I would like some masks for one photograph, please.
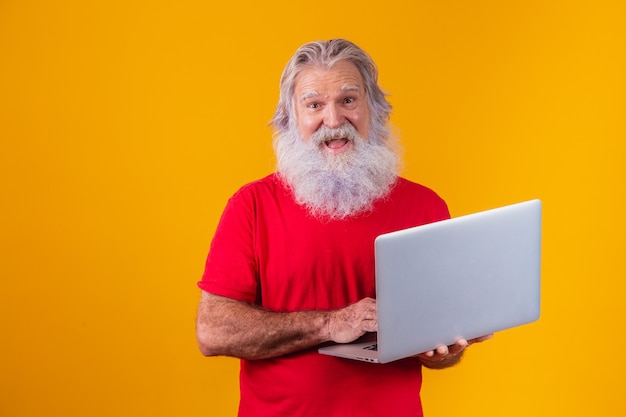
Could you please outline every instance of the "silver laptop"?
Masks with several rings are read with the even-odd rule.
[[[371,362],[386,363],[434,349],[440,345],[450,345],[460,338],[470,339],[536,321],[540,312],[541,205],[539,199],[525,202],[381,235],[375,241],[375,251],[378,334],[370,334],[354,343],[326,346],[319,349],[319,353]]]

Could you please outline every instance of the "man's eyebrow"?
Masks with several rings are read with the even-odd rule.
[[[341,87],[341,91],[346,92],[350,92],[355,91],[360,92],[361,90],[361,86],[356,84],[346,84]]]
[[[344,93],[349,92],[360,92],[361,90],[361,86],[357,84],[344,84],[340,89],[340,91]],[[319,92],[315,90],[310,90],[312,91],[307,91],[303,92],[300,96],[300,101],[305,101],[309,99],[317,97],[320,95]]]
[[[300,95],[300,99],[301,101],[305,101],[312,98],[319,96],[319,94],[317,91],[313,90],[314,91],[306,91]]]

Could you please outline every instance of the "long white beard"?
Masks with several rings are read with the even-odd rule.
[[[277,170],[280,176],[293,191],[297,203],[305,206],[313,216],[333,220],[353,216],[370,210],[375,201],[386,196],[397,179],[400,161],[399,152],[384,140],[371,138],[366,141],[360,138],[356,129],[348,123],[335,129],[323,127],[314,133],[310,142],[305,142],[297,129],[276,136],[274,143],[277,160]],[[352,149],[335,155],[326,153],[322,148],[325,141],[336,137],[344,137],[354,142]]]

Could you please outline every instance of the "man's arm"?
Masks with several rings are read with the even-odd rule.
[[[248,359],[261,359],[279,356],[311,347],[324,342],[331,341],[342,343],[351,342],[367,332],[377,331],[376,304],[375,299],[367,298],[341,309],[330,311],[307,311],[288,313],[270,312],[252,305],[203,291],[199,304],[196,328],[198,342],[201,352],[206,356],[224,355]]]

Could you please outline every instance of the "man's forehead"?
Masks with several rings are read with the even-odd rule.
[[[295,83],[295,91],[297,96],[304,94],[329,94],[342,93],[346,91],[357,91],[364,90],[364,82],[361,73],[355,64],[349,61],[342,61],[330,68],[322,66],[312,66],[305,68],[297,75]]]

